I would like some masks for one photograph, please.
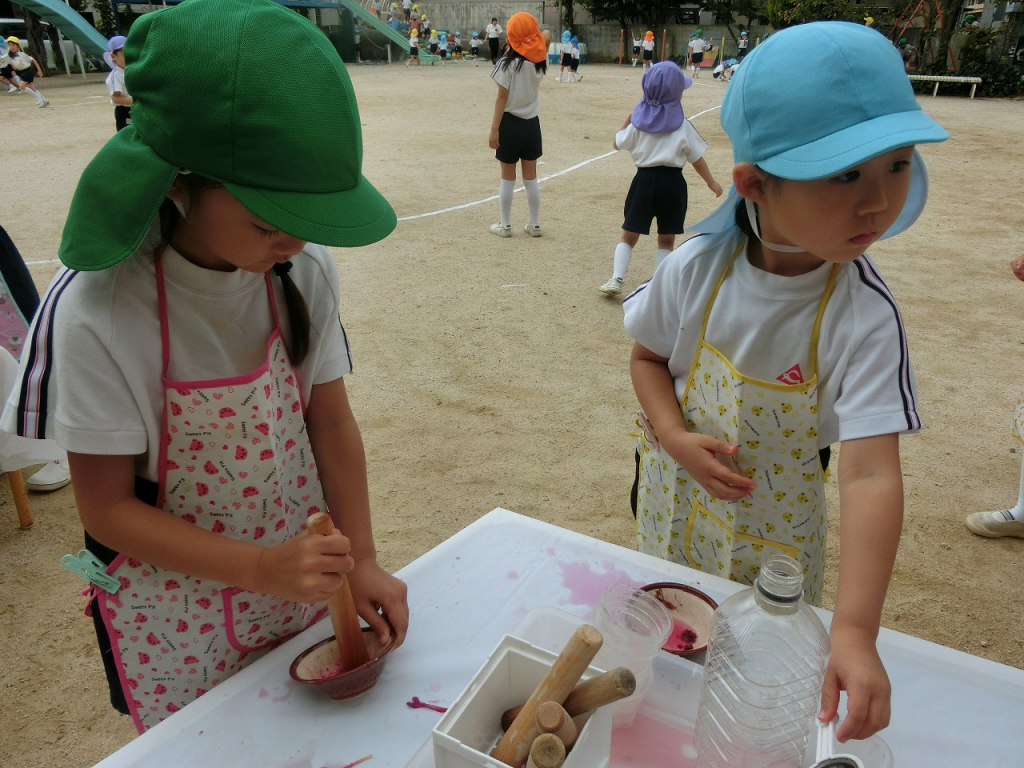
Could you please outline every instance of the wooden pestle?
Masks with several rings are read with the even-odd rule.
[[[328,607],[338,647],[342,670],[348,672],[368,662],[369,657],[351,592],[347,579],[344,575],[341,586],[328,600]],[[319,512],[307,517],[307,531],[312,534],[329,535],[335,530],[332,520],[326,512]]]
[[[568,751],[573,746],[578,736],[578,729],[576,724],[566,711],[562,705],[552,701],[548,701],[541,704],[537,711],[536,719],[538,727],[542,733],[552,733],[558,737]]]
[[[578,627],[492,752],[491,756],[514,768],[519,768],[526,760],[534,740],[540,734],[536,722],[536,711],[544,701],[564,702],[601,647],[603,640],[601,634],[595,627],[585,624]]]
[[[566,758],[567,752],[566,747],[557,736],[551,733],[542,733],[534,739],[528,756],[527,768],[561,768]]]
[[[626,667],[618,667],[579,683],[565,700],[563,706],[570,717],[576,717],[629,696],[635,691],[636,683],[633,673]],[[523,707],[517,706],[506,711],[501,718],[502,729],[507,731]]]

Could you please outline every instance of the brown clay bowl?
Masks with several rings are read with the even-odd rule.
[[[661,649],[678,656],[689,656],[706,650],[710,630],[711,618],[718,604],[712,598],[699,590],[680,583],[661,582],[648,585],[642,588],[664,605],[671,617],[673,626],[668,639]]]
[[[354,698],[370,690],[382,674],[388,655],[394,647],[395,635],[391,635],[387,643],[382,646],[374,631],[368,627],[362,627],[362,634],[370,660],[352,670],[340,670],[340,657],[337,642],[333,636],[321,641],[307,649],[294,659],[290,667],[290,677],[300,683],[309,685],[331,699],[342,700]]]

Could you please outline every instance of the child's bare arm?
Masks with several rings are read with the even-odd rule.
[[[721,186],[714,178],[705,160],[702,157],[693,163],[693,167],[714,193],[718,197],[722,195],[723,190]]]
[[[839,460],[840,527],[840,554],[837,593],[830,633],[832,652],[822,695],[821,719],[831,719],[837,712],[840,690],[847,690],[848,714],[838,733],[839,740],[864,739],[887,726],[890,718],[890,683],[876,648],[882,610],[899,542],[903,516],[903,488],[897,433],[842,442]]]
[[[1011,261],[1011,268],[1015,276],[1020,280],[1024,281],[1024,253]]]
[[[631,124],[631,113],[630,113],[619,130],[623,130]],[[614,137],[612,143],[613,149],[618,150],[619,148],[616,141]]]
[[[498,92],[496,97],[494,110],[488,144],[491,149],[498,149],[499,144],[498,142],[499,128],[507,103],[509,95],[508,89],[498,84]]]
[[[120,91],[116,91],[111,95],[111,100],[115,105],[124,106],[131,106],[133,103],[133,99],[129,96],[127,96]]]
[[[752,480],[733,471],[719,460],[715,455],[736,456],[739,446],[707,435],[692,433],[688,430],[674,391],[673,377],[667,366],[667,359],[659,356],[638,343],[634,343],[630,361],[631,378],[639,401],[662,446],[707,491],[719,498],[731,501],[746,497],[753,489],[755,484]]]

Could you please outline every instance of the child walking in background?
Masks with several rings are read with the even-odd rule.
[[[683,233],[687,202],[687,185],[681,169],[689,161],[716,196],[721,196],[722,188],[712,175],[703,156],[708,146],[684,116],[681,100],[684,90],[693,83],[673,61],[654,64],[642,77],[643,96],[614,139],[613,149],[630,151],[637,170],[626,198],[621,236],[613,257],[613,276],[598,289],[607,296],[616,296],[622,293],[625,274],[640,235],[649,235],[652,221],[658,219],[658,248],[655,258],[655,269],[674,248],[676,235]]]
[[[571,32],[568,30],[563,30],[561,37],[561,41],[558,47],[560,59],[560,66],[556,81],[561,81],[565,75],[566,82],[571,82],[571,65],[572,61],[571,44]]]
[[[699,77],[699,73],[703,60],[704,52],[710,49],[710,45],[702,37],[703,33],[703,29],[697,29],[695,35],[691,37],[688,46],[690,56],[691,72],[694,78]]]
[[[409,57],[407,61],[407,67],[414,62],[419,66],[421,62],[419,58],[419,42],[418,33],[416,28],[412,28],[410,31],[410,36],[409,41],[410,45],[409,52]]]
[[[470,48],[472,57],[475,59],[479,58],[479,51],[482,41],[477,32],[473,30],[470,41]]]
[[[115,708],[130,714],[141,733],[325,615],[325,601],[347,576],[358,612],[379,637],[402,643],[409,622],[405,585],[377,565],[370,513],[364,451],[343,378],[352,365],[339,314],[338,278],[333,257],[323,245],[358,247],[385,238],[397,223],[392,208],[361,174],[361,128],[351,81],[332,43],[308,20],[271,0],[192,0],[137,18],[124,46],[128,77],[136,94],[132,124],[112,137],[86,167],[72,201],[59,252],[64,264],[41,302],[21,364],[21,381],[4,410],[3,429],[26,436],[54,438],[68,451],[75,494],[88,548],[122,587],[111,593],[94,587],[90,604]],[[275,39],[306,77],[271,101],[265,98],[264,54],[252,39]],[[328,536],[302,535],[308,514],[328,511],[340,531]],[[319,142],[324,124],[332,127],[333,142]]]
[[[970,513],[964,523],[973,534],[989,538],[1010,537],[1024,538],[1024,464],[1022,464],[1018,498],[1014,506],[1007,509]],[[1014,413],[1012,435],[1024,445],[1024,394],[1023,392]],[[1011,270],[1019,280],[1024,281],[1024,254],[1011,261]]]
[[[114,112],[116,131],[120,131],[131,123],[130,110],[133,101],[125,86],[124,79],[124,63],[123,49],[126,38],[119,35],[111,38],[108,42],[108,51],[103,57],[112,70],[105,80],[110,96],[111,103],[115,106]]]
[[[582,75],[578,72],[580,61],[579,39],[574,36],[570,39],[571,50],[570,48],[571,60],[571,76],[575,82],[575,80],[582,80]]]
[[[632,46],[632,66],[636,66],[640,58],[643,39],[638,35],[633,35]]]
[[[540,31],[537,21],[530,13],[518,12],[508,20],[505,50],[492,71],[491,77],[498,87],[488,142],[500,164],[499,208],[500,222],[491,225],[490,232],[501,237],[512,237],[511,217],[512,203],[516,180],[516,162],[520,163],[528,206],[528,220],[523,230],[533,237],[541,237],[539,183],[537,179],[537,161],[542,154],[542,137],[539,116],[539,83],[546,73],[547,47],[550,40],[549,33]]]
[[[34,85],[35,76],[44,77],[44,73],[39,63],[31,56],[22,49],[19,38],[11,36],[6,39],[8,46],[7,58],[14,72],[20,80],[19,86],[21,90],[30,92],[35,100],[37,107],[43,108],[49,106],[49,102]]]
[[[654,35],[653,31],[648,30],[645,35],[642,45],[643,49],[643,68],[646,70],[650,68],[653,63],[655,43]]]
[[[891,687],[875,646],[883,605],[900,537],[904,503],[898,436],[920,430],[914,381],[897,304],[864,249],[911,226],[927,198],[926,171],[915,144],[943,141],[949,135],[920,109],[898,53],[884,36],[859,24],[830,21],[797,25],[775,33],[746,57],[726,92],[720,116],[734,152],[733,188],[724,204],[689,231],[697,234],[666,258],[650,282],[624,301],[625,327],[635,340],[630,367],[635,391],[650,427],[639,441],[637,511],[639,550],[750,585],[767,555],[782,551],[802,563],[806,599],[820,605],[824,575],[826,519],[823,471],[831,444],[841,440],[838,473],[841,522],[837,590],[830,632],[831,655],[822,693],[820,721],[836,716],[842,689],[847,692],[848,715],[838,730],[838,741],[866,738],[889,724]],[[788,68],[794,50],[819,52],[815,67]]]

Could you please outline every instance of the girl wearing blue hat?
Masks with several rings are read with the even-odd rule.
[[[111,103],[115,106],[114,114],[116,131],[120,131],[131,123],[130,110],[133,101],[125,85],[124,78],[124,61],[123,48],[126,40],[124,36],[117,35],[108,40],[108,50],[104,55],[104,59],[111,68],[111,72],[105,80],[110,96]]]
[[[355,96],[343,61],[316,25],[271,0],[193,0],[140,16],[125,43],[127,71],[135,97],[131,123],[101,147],[80,178],[63,231],[60,255],[63,264],[39,306],[22,359],[20,381],[4,411],[2,428],[23,436],[55,438],[67,452],[88,554],[76,559],[93,581],[88,604],[115,709],[131,715],[140,732],[174,713],[325,614],[325,602],[347,579],[358,614],[373,628],[371,643],[402,642],[409,623],[405,585],[378,565],[372,529],[364,450],[344,381],[353,364],[339,316],[338,268],[326,245],[357,247],[384,239],[396,225],[394,210],[361,174],[361,128]],[[272,38],[293,53],[293,62],[309,76],[274,100],[264,98],[264,52],[250,40]],[[308,516],[328,511],[340,531],[328,536],[304,535]]]
[[[558,47],[560,58],[560,66],[556,81],[560,82],[564,73],[566,82],[572,82],[572,75],[571,71],[572,61],[572,47],[571,40],[572,36],[570,30],[563,30],[561,37],[561,41]]]
[[[827,523],[823,480],[831,444],[841,442],[838,479],[841,514],[839,567],[831,635],[832,651],[818,715],[826,723],[836,715],[841,689],[848,693],[848,715],[838,731],[839,741],[868,737],[889,723],[890,684],[874,644],[901,531],[903,496],[898,437],[920,430],[916,391],[903,324],[894,299],[865,250],[877,240],[896,235],[915,222],[927,198],[927,175],[915,145],[946,140],[948,134],[920,109],[895,48],[874,30],[846,22],[817,22],[783,29],[751,52],[733,77],[722,105],[721,122],[734,147],[733,187],[723,206],[688,231],[696,235],[665,259],[650,281],[624,301],[625,326],[634,339],[630,374],[648,426],[638,444],[636,506],[639,550],[750,585],[766,555],[781,551],[803,563],[805,595],[814,605],[822,602]],[[818,51],[817,66],[793,69],[786,66],[794,50]]]
[[[578,72],[580,61],[579,39],[575,36],[570,39],[571,67],[570,76],[575,80],[582,80],[582,75]]]
[[[612,277],[598,289],[607,296],[616,296],[622,293],[625,274],[640,235],[649,235],[652,221],[658,219],[658,249],[654,263],[655,269],[674,247],[676,235],[682,234],[687,206],[687,185],[682,173],[683,166],[689,161],[716,196],[721,196],[722,188],[714,178],[703,157],[707,145],[684,115],[681,100],[683,91],[693,83],[674,62],[659,62],[644,72],[642,79],[643,97],[615,136],[612,148],[630,151],[637,169],[626,198],[621,237],[614,254]]]

